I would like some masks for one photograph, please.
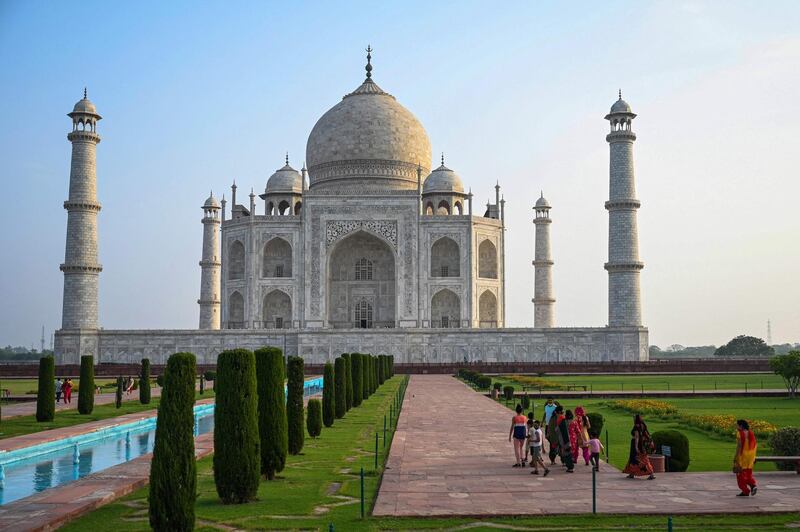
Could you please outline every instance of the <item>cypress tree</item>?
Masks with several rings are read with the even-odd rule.
[[[345,366],[345,374],[346,396],[346,411],[349,411],[353,406],[353,388],[352,365],[352,361],[350,353],[346,353],[341,356],[345,361],[344,368]]]
[[[385,375],[384,371],[385,365],[384,363],[385,359],[384,355],[379,355],[377,360],[378,380],[378,384],[382,386],[385,381]]]
[[[345,368],[346,360],[343,356],[336,358],[334,370],[335,392],[334,394],[335,398],[335,417],[339,419],[344,418],[347,408],[346,394],[347,396],[346,384],[347,372]]]
[[[362,356],[358,353],[351,353],[350,356],[352,369],[353,407],[359,407],[363,399],[363,375]]]
[[[151,399],[150,364],[150,359],[144,358],[141,362],[141,368],[139,388],[139,396],[141,404],[149,404]]]
[[[335,386],[334,379],[335,378],[333,365],[329,362],[324,365],[323,378],[322,411],[322,420],[326,428],[334,425],[336,401],[334,386]]]
[[[308,403],[307,428],[309,434],[312,438],[316,438],[321,434],[322,426],[322,405],[318,399],[310,399]]]
[[[364,366],[365,370],[365,390],[364,399],[368,398],[372,395],[373,387],[372,376],[373,378],[372,357],[370,354],[365,354],[364,357],[365,362]]]
[[[216,398],[213,465],[216,488],[219,498],[226,504],[247,502],[255,499],[260,478],[260,446],[258,416],[258,399],[256,387],[255,355],[247,349],[235,349],[222,352],[217,359],[217,376],[218,382]]]
[[[81,363],[79,385],[78,408],[79,413],[84,415],[92,413],[94,405],[94,396],[95,392],[94,373],[93,356],[89,355],[81,356]]]
[[[272,347],[266,347],[255,351],[257,373],[259,410],[258,414],[261,445],[261,473],[265,475],[268,480],[274,480],[275,474],[284,470],[288,449],[286,406],[286,399],[284,389],[284,360],[282,350]]]
[[[303,447],[305,433],[304,420],[303,390],[304,378],[304,362],[302,358],[297,356],[293,356],[288,358],[288,366],[287,371],[288,375],[286,408],[288,427],[288,452],[293,455],[299,454]]]
[[[37,422],[48,422],[53,421],[55,412],[55,371],[54,358],[50,356],[40,358],[39,369],[37,395],[37,403],[36,416]]]
[[[117,379],[116,386],[115,405],[117,409],[121,408],[122,404],[123,392],[123,378],[119,375]]]
[[[196,365],[195,356],[190,353],[175,353],[168,358],[165,374],[165,381],[158,409],[153,455],[150,469],[149,504],[149,520],[151,528],[157,532],[186,532],[194,530],[197,475],[194,442],[194,388]]]
[[[395,372],[394,365],[394,355],[390,355],[389,362],[390,372],[390,376],[394,376]]]
[[[205,390],[205,380],[203,374],[200,374],[199,379],[199,391],[200,395],[203,395]]]

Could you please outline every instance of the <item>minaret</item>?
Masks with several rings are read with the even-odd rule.
[[[84,96],[68,115],[72,120],[73,130],[66,136],[72,145],[69,199],[63,204],[68,213],[65,259],[60,268],[64,275],[62,318],[62,329],[98,329],[98,280],[102,267],[98,262],[97,215],[101,208],[96,196],[96,145],[101,141],[95,127],[101,118],[84,90]]]
[[[220,329],[220,297],[221,267],[219,239],[221,220],[220,216],[221,206],[212,193],[203,205],[203,243],[202,260],[198,263],[201,267],[201,286],[199,304],[200,308],[199,329]]]
[[[604,204],[609,213],[609,259],[605,266],[609,276],[609,312],[608,325],[613,327],[618,326],[641,326],[640,272],[645,265],[639,260],[637,214],[640,203],[636,196],[633,157],[633,143],[637,139],[631,128],[632,121],[636,116],[626,102],[622,100],[620,91],[619,98],[605,117],[610,123],[610,132],[606,138],[610,145],[610,199]]]
[[[534,328],[554,328],[554,310],[555,298],[553,297],[552,270],[553,263],[550,242],[550,226],[552,222],[550,215],[550,203],[543,197],[543,192],[540,198],[536,201],[534,222],[535,226],[535,257],[533,263],[535,269],[534,292]]]

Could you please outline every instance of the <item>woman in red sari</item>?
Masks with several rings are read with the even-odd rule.
[[[649,460],[648,455],[653,449],[653,443],[646,424],[638,413],[634,418],[634,425],[631,431],[631,442],[629,458],[628,462],[622,473],[628,473],[628,478],[647,475],[649,480],[654,479],[653,468]]]

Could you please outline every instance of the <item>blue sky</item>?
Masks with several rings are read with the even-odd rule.
[[[59,326],[66,213],[63,209],[69,179],[68,113],[86,85],[104,120],[99,123],[98,182],[100,203],[101,324],[108,328],[187,328],[196,327],[201,235],[200,207],[210,188],[220,195],[235,177],[242,191],[262,188],[287,151],[296,168],[302,164],[307,136],[319,116],[363,80],[364,47],[373,45],[374,79],[414,113],[427,128],[435,155],[442,151],[481,204],[499,179],[507,201],[508,326],[532,324],[532,205],[542,188],[552,205],[558,325],[605,325],[606,317],[607,154],[605,114],[620,89],[639,116],[634,123],[639,194],[644,318],[654,344],[721,344],[739,332],[764,336],[767,318],[773,321],[773,341],[800,341],[800,285],[797,281],[800,233],[797,133],[800,120],[800,4],[793,2],[294,2],[32,2],[1,0],[0,5],[0,89],[7,124],[0,132],[0,180],[6,201],[0,212],[2,261],[0,273],[0,344],[32,344],[44,324],[48,332]]]

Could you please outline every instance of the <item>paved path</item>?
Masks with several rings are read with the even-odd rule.
[[[591,468],[579,464],[574,474],[568,474],[557,465],[548,477],[530,475],[530,469],[513,468],[513,449],[507,439],[512,413],[501,405],[473,391],[452,377],[440,375],[413,375],[410,381],[373,514],[380,516],[495,516],[583,513],[591,512]],[[734,496],[738,491],[733,475],[729,473],[682,473],[660,474],[656,480],[628,479],[613,467],[603,464],[597,478],[597,512],[658,514],[800,511],[800,476],[792,472],[756,474],[761,486],[758,496],[745,499]]]
[[[34,401],[3,405],[2,410],[2,419],[7,419],[20,416],[32,415],[36,415],[36,401],[34,397]],[[116,399],[116,392],[108,393],[95,394],[94,405],[113,404]],[[72,402],[66,405],[62,402],[56,403],[56,411],[73,409],[77,410],[78,398],[78,393],[72,394]],[[132,390],[131,394],[125,394],[123,398],[123,402],[139,400],[139,389]],[[154,385],[151,389],[151,397],[159,397],[161,392],[161,388]]]

